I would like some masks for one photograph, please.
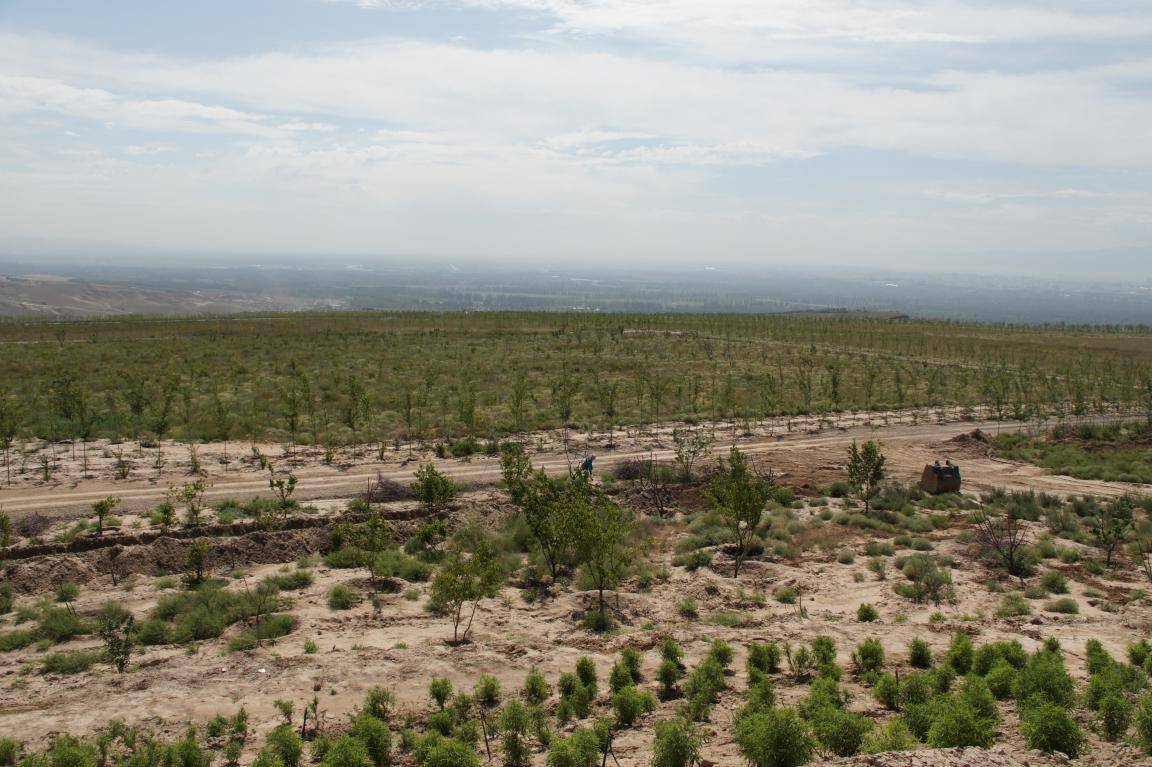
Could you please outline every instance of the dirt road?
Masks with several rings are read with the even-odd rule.
[[[843,477],[844,448],[854,440],[879,439],[884,445],[891,480],[906,482],[916,481],[925,462],[950,456],[962,465],[965,489],[1036,489],[1058,494],[1087,493],[1114,497],[1133,491],[1133,486],[1050,475],[1037,467],[973,455],[946,441],[979,428],[990,433],[1019,430],[1029,425],[989,421],[966,422],[859,426],[827,429],[817,433],[797,433],[735,440],[740,448],[784,476],[823,486]],[[95,479],[38,487],[22,486],[0,491],[0,508],[16,517],[32,512],[65,517],[85,512],[93,502],[112,494],[122,499],[122,511],[138,511],[152,507],[163,499],[169,485],[155,479],[112,480]],[[366,460],[337,469],[319,464],[292,469],[298,478],[296,497],[303,501],[352,497],[378,477],[409,483],[420,463],[390,453],[385,461]],[[251,470],[215,475],[205,497],[211,500],[233,498],[241,500],[269,493],[267,476]],[[459,482],[470,485],[492,484],[500,478],[499,460],[485,455],[466,459],[434,459],[437,468]],[[624,461],[652,457],[672,461],[676,452],[656,435],[651,448],[626,447],[612,450],[591,450],[597,455],[596,472],[600,472]],[[534,464],[552,473],[569,471],[569,461],[562,452],[549,450],[532,454]],[[713,454],[724,452],[733,440],[718,432]]]

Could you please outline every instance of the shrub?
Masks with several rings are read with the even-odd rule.
[[[710,566],[713,560],[713,556],[711,552],[698,550],[677,555],[672,560],[672,566],[683,567],[690,572],[693,572],[700,568]]]
[[[868,603],[862,603],[857,610],[857,620],[861,622],[874,622],[879,618],[879,614],[875,607]]]
[[[616,692],[612,699],[612,703],[618,725],[622,727],[630,727],[643,715],[655,709],[656,701],[650,694],[639,691],[633,686],[627,686]]]
[[[836,648],[834,640],[830,637],[826,636],[818,636],[812,640],[811,645],[812,652],[818,666],[822,666],[835,663],[836,657]]]
[[[774,708],[776,704],[775,686],[769,679],[762,677],[749,685],[747,697],[748,702],[744,710],[748,712],[752,712]]]
[[[784,586],[775,590],[774,595],[775,599],[780,603],[790,605],[795,603],[797,599],[798,593],[795,588],[788,586]]]
[[[860,643],[852,654],[852,659],[858,673],[878,672],[883,666],[885,661],[885,652],[880,641],[875,638],[869,638]]]
[[[957,632],[953,636],[949,648],[945,656],[945,661],[960,675],[965,675],[971,670],[974,654],[972,639],[966,634]]]
[[[1079,608],[1078,604],[1073,598],[1063,598],[1050,601],[1045,604],[1044,609],[1049,612],[1065,614],[1079,614]]]
[[[931,648],[929,643],[919,638],[914,638],[909,645],[909,664],[916,668],[929,668],[932,664],[932,659]]]
[[[960,694],[964,700],[972,707],[978,717],[985,720],[998,721],[999,717],[999,710],[995,698],[991,692],[987,683],[983,678],[976,676],[970,676],[965,678]]]
[[[1023,595],[1016,593],[1011,593],[1004,596],[1001,601],[995,612],[996,618],[1003,618],[1029,615],[1031,612],[1031,607]]]
[[[523,694],[527,702],[532,705],[538,705],[544,702],[551,695],[551,689],[543,674],[533,668],[526,677],[523,689]]]
[[[1035,696],[1042,696],[1051,702],[1064,708],[1070,708],[1075,704],[1076,694],[1074,681],[1065,670],[1061,657],[1052,651],[1041,651],[1032,656],[1025,667],[1018,674],[1016,683],[1015,696],[1018,701],[1028,701]]]
[[[330,610],[347,610],[355,607],[359,600],[355,592],[347,586],[342,584],[338,584],[329,589],[327,603]]]
[[[884,726],[872,730],[865,739],[861,749],[864,753],[875,754],[887,752],[911,750],[915,748],[917,741],[907,724],[901,719],[894,719]]]
[[[704,736],[692,723],[681,717],[672,720],[656,723],[651,767],[692,767],[697,763]]]
[[[391,732],[381,720],[361,712],[353,721],[348,733],[365,746],[374,767],[387,767],[391,761]]]
[[[975,653],[972,670],[975,674],[983,676],[1002,661],[1017,669],[1022,668],[1027,664],[1028,656],[1023,647],[1015,640],[1004,642],[993,642],[982,645]]]
[[[686,597],[677,604],[677,611],[680,616],[689,620],[694,620],[699,617],[698,607],[696,601],[690,597]]]
[[[369,689],[365,696],[362,712],[388,723],[395,704],[395,696],[389,689],[377,686]]]
[[[808,762],[815,748],[815,740],[807,726],[792,708],[783,708],[754,713],[739,719],[734,729],[734,738],[746,760],[754,767],[798,767]]]
[[[158,618],[150,618],[133,624],[133,632],[138,643],[149,646],[167,644],[172,642],[172,633],[170,624]]]
[[[986,674],[985,679],[989,690],[997,700],[1006,700],[1012,697],[1017,681],[1018,671],[1006,662],[1001,660]]]
[[[995,735],[995,726],[991,721],[981,719],[973,708],[966,702],[953,696],[946,704],[940,705],[926,736],[926,743],[933,748],[974,747],[988,748],[992,745]]]
[[[36,639],[34,632],[28,631],[10,631],[12,632],[0,633],[0,651],[4,652],[8,652],[26,647],[32,644]]]
[[[79,651],[75,652],[58,652],[47,655],[42,662],[42,672],[47,673],[70,674],[82,673],[88,670],[101,659],[100,653],[92,652]]]
[[[1077,758],[1084,743],[1084,737],[1079,727],[1064,708],[1047,701],[1039,701],[1027,705],[1022,712],[1021,729],[1029,748],[1051,753],[1057,751],[1061,752],[1072,758]]]
[[[89,633],[92,629],[81,618],[67,608],[49,608],[43,612],[38,622],[37,634],[42,637],[58,643],[76,636]]]
[[[638,683],[642,681],[642,677],[640,669],[642,660],[640,652],[634,648],[630,647],[626,647],[622,650],[620,664],[627,672],[630,678],[634,683]]]
[[[896,677],[891,674],[883,674],[876,682],[873,688],[873,694],[877,701],[887,709],[895,711],[900,709],[899,692],[900,685]]]
[[[13,739],[5,737],[0,737],[0,767],[14,767],[19,759],[20,746],[19,742]]]
[[[1099,703],[1099,713],[1101,724],[1101,733],[1105,740],[1114,742],[1123,738],[1130,727],[1132,716],[1132,704],[1121,694],[1109,694]]]
[[[457,488],[455,483],[436,469],[432,464],[427,464],[416,471],[416,480],[412,483],[411,488],[416,497],[426,508],[434,510],[442,508],[450,504],[457,494]]]
[[[1145,667],[1148,659],[1152,654],[1152,645],[1145,638],[1131,643],[1127,646],[1127,653],[1130,664],[1141,668]]]
[[[747,666],[751,677],[757,674],[773,674],[778,672],[780,668],[781,653],[779,647],[775,642],[760,643],[752,642],[747,649]]]
[[[293,590],[298,590],[306,588],[314,583],[314,576],[309,570],[303,569],[298,569],[288,573],[274,574],[264,580],[277,588],[284,591]]]
[[[370,755],[365,745],[350,735],[346,734],[332,740],[321,762],[322,767],[372,767],[373,763]]]
[[[718,639],[713,641],[709,649],[708,658],[716,661],[722,668],[727,669],[731,663],[733,655],[732,647],[723,640]]]
[[[581,684],[590,690],[593,697],[595,696],[598,686],[596,665],[591,658],[585,656],[578,659],[575,668],[575,672]]]
[[[666,659],[661,662],[657,672],[657,679],[661,684],[661,696],[665,699],[670,699],[676,695],[676,685],[681,675],[681,671],[679,665],[671,660]]]
[[[267,745],[285,767],[298,767],[303,751],[303,742],[299,735],[289,725],[280,725],[273,729],[267,737]]]
[[[1068,593],[1067,579],[1060,571],[1054,570],[1048,570],[1040,577],[1040,585],[1047,591],[1053,594],[1063,594]]]
[[[871,721],[862,714],[851,712],[832,706],[826,706],[818,709],[812,719],[812,724],[817,740],[825,749],[838,756],[845,757],[854,755],[859,752],[865,736],[872,727]]]
[[[423,753],[422,767],[480,767],[482,761],[474,748],[458,740],[451,738],[442,738],[430,744]]]
[[[487,708],[493,708],[499,704],[501,696],[501,690],[499,682],[494,676],[488,675],[482,675],[478,680],[475,686],[474,695],[476,702]]]
[[[546,767],[598,767],[599,763],[598,757],[600,752],[599,740],[593,730],[577,729],[570,736],[563,738],[555,738],[550,744],[546,759]]]
[[[413,557],[398,549],[390,548],[376,554],[371,561],[371,572],[374,578],[397,578],[410,582],[423,582],[428,581],[432,574],[432,567],[427,563]]]
[[[452,695],[453,689],[451,681],[446,678],[433,678],[429,684],[429,694],[432,699],[437,705],[439,710],[444,710],[446,704],[448,700]]]

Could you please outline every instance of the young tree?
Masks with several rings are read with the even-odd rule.
[[[1106,566],[1111,567],[1115,553],[1123,545],[1134,526],[1135,521],[1133,513],[1135,506],[1132,500],[1126,496],[1113,500],[1101,509],[1099,516],[1093,528],[1093,536],[1096,544],[1104,550],[1106,557]]]
[[[568,538],[560,500],[565,491],[565,481],[549,478],[543,469],[534,470],[523,448],[518,445],[502,451],[501,462],[505,485],[512,501],[522,512],[535,541],[546,561],[553,579],[558,576],[560,566],[568,550]]]
[[[727,466],[721,458],[719,469],[711,480],[708,494],[711,505],[726,516],[736,540],[737,548],[734,565],[733,577],[737,578],[750,543],[762,516],[765,505],[771,495],[772,487],[770,483],[759,478],[753,473],[744,454],[737,447],[731,447]]]
[[[228,442],[231,436],[232,428],[232,416],[222,399],[218,383],[213,381],[211,392],[212,400],[212,414],[216,435],[223,443],[223,462],[226,471],[228,464]]]
[[[125,673],[128,668],[135,643],[135,639],[132,632],[134,619],[130,614],[118,615],[107,615],[102,619],[99,629],[99,634],[105,645],[105,655],[109,663],[120,673]]]
[[[163,465],[163,439],[171,427],[171,411],[178,384],[177,379],[169,379],[162,384],[159,398],[152,403],[152,409],[150,415],[150,425],[157,438],[157,456],[155,466],[159,472]]]
[[[697,461],[710,453],[712,439],[706,431],[677,428],[672,433],[676,456],[676,462],[680,469],[680,478],[684,481],[691,481],[694,467]]]
[[[630,541],[635,526],[632,514],[576,478],[573,490],[565,494],[561,502],[562,510],[572,543],[574,554],[597,593],[599,615],[606,620],[604,591],[618,587],[635,555]]]
[[[453,625],[453,644],[467,642],[478,605],[482,599],[496,596],[503,584],[504,575],[498,554],[490,542],[481,539],[470,555],[457,547],[450,551],[431,584],[431,604],[448,613]],[[471,607],[465,624],[464,610],[470,602]],[[464,626],[463,634],[459,631],[463,622]]]
[[[120,498],[110,496],[93,503],[92,508],[97,520],[97,535],[102,537],[105,522],[115,507],[120,503]]]
[[[1010,508],[998,515],[993,515],[987,508],[982,508],[973,513],[972,519],[976,527],[976,537],[979,543],[994,553],[1008,573],[1021,579],[1021,584],[1028,570],[1028,537],[1027,530],[1022,521],[1017,517],[1014,509]]]
[[[520,369],[513,378],[509,399],[509,408],[514,430],[518,432],[523,431],[526,412],[530,394],[530,386],[527,375]]]
[[[878,494],[885,475],[885,467],[886,459],[874,441],[868,441],[860,448],[854,440],[849,449],[849,462],[847,468],[849,483],[859,500],[865,503],[865,512],[869,514],[871,500]]]
[[[348,375],[346,379],[346,396],[341,409],[341,419],[352,433],[352,444],[354,451],[358,443],[357,438],[357,433],[363,422],[367,418],[369,410],[369,400],[367,392],[360,380],[354,376]]]
[[[457,487],[451,479],[437,470],[433,464],[426,464],[416,471],[416,478],[411,487],[420,502],[431,512],[445,508],[455,499],[457,492]]]
[[[9,397],[4,394],[0,394],[0,451],[3,451],[8,484],[12,484],[11,469],[11,459],[10,452],[14,444],[23,420],[23,408],[15,399]]]

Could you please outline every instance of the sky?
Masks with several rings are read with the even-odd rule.
[[[409,256],[653,264],[963,265],[1088,273],[1104,269],[1152,277],[1152,14],[1142,0],[196,0],[0,0],[0,250],[10,253],[61,251],[97,259],[124,251],[187,262],[190,255],[294,253],[326,258]]]

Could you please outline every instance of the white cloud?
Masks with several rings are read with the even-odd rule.
[[[1058,63],[1004,68],[931,64],[942,50],[976,52],[985,43],[1074,45],[1152,37],[1152,20],[1123,2],[900,2],[889,0],[459,0],[498,11],[541,13],[543,33],[488,47],[400,39],[366,40],[245,55],[190,58],[105,49],[44,36],[0,35],[0,194],[21,206],[0,232],[51,230],[46,210],[69,212],[72,231],[110,238],[122,229],[145,243],[170,234],[216,248],[290,247],[356,251],[427,250],[537,253],[543,250],[690,253],[694,249],[745,254],[786,251],[837,254],[850,247],[876,254],[897,238],[904,247],[927,247],[935,238],[979,247],[1127,245],[1152,234],[1147,195],[1112,195],[1107,185],[1122,174],[1152,174],[1152,101],[1145,97],[1152,60],[1135,53],[1096,66],[1069,55]],[[961,167],[976,180],[896,182],[874,168],[866,179],[840,155],[861,152],[890,158],[894,170]],[[1063,173],[1077,175],[1069,181],[1028,178]],[[747,170],[741,186],[727,177]],[[824,175],[805,173],[820,162]]]

